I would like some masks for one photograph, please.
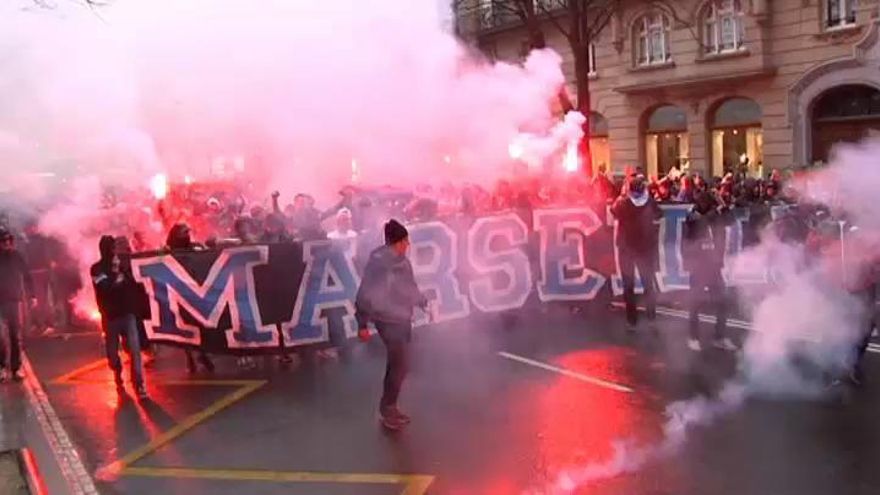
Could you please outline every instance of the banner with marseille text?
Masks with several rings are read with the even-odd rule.
[[[132,271],[148,297],[143,320],[150,341],[203,349],[210,353],[273,353],[293,346],[337,344],[356,335],[354,300],[360,280],[361,265],[371,250],[382,243],[380,232],[369,232],[353,240],[243,246],[170,254],[136,254],[132,259]],[[410,254],[419,287],[429,295],[435,323],[465,318],[473,314],[518,310],[531,298],[542,303],[591,301],[605,290],[616,296],[623,292],[614,239],[615,222],[607,211],[598,212],[586,207],[535,210],[527,214],[511,212],[475,218],[462,217],[409,225],[412,246]],[[659,269],[654,275],[662,292],[688,289],[688,278],[681,256],[683,225],[691,205],[663,205],[664,218],[659,222]],[[759,228],[779,211],[738,209],[727,233],[728,258],[756,240]],[[765,283],[768,277],[762,268],[738,267],[735,273],[728,265],[724,274],[730,283]],[[427,323],[427,316],[418,312],[416,326]]]

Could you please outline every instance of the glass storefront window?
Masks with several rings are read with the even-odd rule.
[[[645,130],[645,151],[646,169],[649,175],[660,176],[667,174],[674,166],[683,169],[687,167],[689,158],[690,145],[685,112],[678,107],[671,105],[664,105],[653,110],[647,120]]]
[[[730,98],[721,103],[715,111],[710,122],[712,155],[712,175],[721,176],[730,171],[743,171],[752,176],[762,176],[764,171],[763,154],[763,135],[761,121],[761,110],[757,103],[747,98]]]

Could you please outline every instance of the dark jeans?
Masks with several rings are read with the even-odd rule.
[[[37,300],[37,307],[31,309],[29,313],[30,317],[30,325],[42,330],[50,326],[54,326],[53,305],[50,296],[53,292],[50,288],[52,283],[51,276],[51,272],[47,269],[42,270],[35,270],[31,272],[34,286],[35,296]]]
[[[861,325],[863,333],[857,344],[856,351],[856,358],[854,366],[854,371],[861,374],[861,365],[873,332],[874,324],[874,316],[877,288],[875,284],[853,295],[858,298],[861,304],[860,327]]]
[[[619,252],[619,261],[623,285],[627,322],[632,325],[636,324],[638,320],[635,292],[635,269],[637,268],[644,287],[644,298],[647,309],[647,318],[653,321],[656,317],[656,280],[655,273],[657,265],[656,253],[652,251],[646,253],[642,253],[623,248]]]
[[[718,340],[725,338],[728,315],[728,308],[727,291],[723,277],[719,269],[711,270],[695,270],[690,273],[690,290],[689,327],[691,339],[699,340],[700,336],[699,327],[699,311],[703,305],[707,304],[714,307],[716,319],[715,333],[714,338]]]
[[[377,322],[376,326],[380,337],[385,345],[387,353],[386,369],[383,386],[383,393],[380,403],[381,410],[391,407],[396,407],[402,385],[408,372],[409,360],[408,345],[411,337],[412,327],[411,323],[389,323]]]
[[[136,320],[134,315],[126,315],[105,322],[105,348],[109,366],[117,377],[121,375],[122,365],[119,355],[120,339],[124,339],[130,360],[130,379],[137,386],[141,388],[144,384],[144,378]]]
[[[5,302],[0,304],[0,328],[6,332],[0,333],[0,368],[7,368],[14,373],[20,369],[21,365],[21,345],[22,315],[20,302]],[[8,341],[8,350],[6,345]]]

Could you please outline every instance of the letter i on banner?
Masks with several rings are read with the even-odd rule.
[[[540,253],[541,279],[538,285],[539,298],[543,301],[582,301],[594,299],[605,282],[605,277],[586,266],[584,239],[598,230],[602,224],[595,212],[587,208],[539,210],[533,211],[534,225],[540,236]]]
[[[517,215],[512,213],[501,216],[478,218],[468,231],[468,262],[477,275],[470,283],[469,290],[472,303],[482,312],[493,312],[519,308],[525,303],[532,289],[532,279],[529,259],[525,251],[528,241],[528,228]]]
[[[660,291],[665,292],[675,290],[685,290],[689,288],[689,275],[684,271],[681,249],[684,223],[693,206],[689,204],[679,205],[662,205],[663,215],[659,231],[659,263],[660,275],[658,279],[658,286]]]
[[[352,248],[345,246],[339,246],[327,241],[306,242],[303,246],[303,258],[305,269],[291,320],[282,324],[286,346],[328,341],[331,331],[343,332],[346,337],[354,337],[357,333],[354,302],[360,281],[355,269],[352,258]]]
[[[132,260],[133,275],[138,282],[144,284],[151,306],[151,320],[145,322],[148,336],[153,339],[201,346],[199,327],[187,324],[182,320],[181,311],[182,307],[204,328],[216,328],[226,308],[230,311],[231,328],[226,331],[227,347],[234,348],[272,347],[278,346],[278,336],[273,325],[263,325],[256,299],[256,290],[253,277],[253,267],[267,263],[268,253],[267,245],[225,249],[218,255],[203,283],[198,283],[174,257],[167,255],[149,258],[137,258]]]
[[[450,227],[441,222],[428,222],[409,226],[411,246],[410,257],[416,281],[420,289],[434,296],[432,302],[434,321],[438,322],[464,317],[470,314],[469,302],[461,292],[456,273],[458,266],[458,236]],[[424,313],[417,310],[415,325],[427,324],[428,320]]]
[[[738,208],[734,210],[735,220],[727,229],[727,244],[725,252],[725,258],[724,275],[728,285],[766,284],[768,280],[767,265],[763,263],[753,263],[739,257],[744,248],[743,243],[745,228],[753,228],[751,224],[751,211],[746,208]]]

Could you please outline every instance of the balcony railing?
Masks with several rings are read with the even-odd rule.
[[[485,32],[514,27],[523,23],[523,19],[517,2],[513,0],[498,0],[489,2],[480,2],[480,5],[460,6],[456,14],[456,19],[459,32],[465,35],[475,35]],[[566,5],[566,0],[534,0],[534,13],[540,17],[561,9]]]

